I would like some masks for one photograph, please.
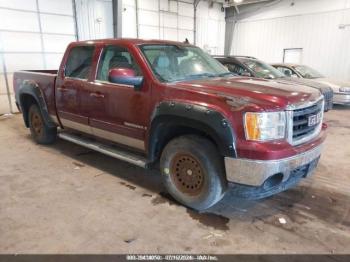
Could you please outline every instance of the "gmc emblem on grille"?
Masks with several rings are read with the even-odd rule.
[[[314,115],[312,115],[308,117],[308,126],[313,126],[318,124],[319,122],[320,124],[321,118],[321,112],[318,113]]]

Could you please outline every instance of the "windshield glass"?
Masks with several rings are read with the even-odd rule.
[[[239,58],[240,61],[248,67],[255,73],[256,77],[269,79],[282,78],[286,76],[281,72],[273,67],[267,64],[257,60],[253,59],[251,59]]]
[[[225,67],[216,60],[199,48],[190,46],[186,46],[151,44],[153,45],[142,45],[140,48],[147,60],[153,72],[160,81],[167,82],[181,81],[204,78],[230,76],[234,75]]]
[[[317,78],[321,78],[324,76],[315,70],[307,66],[299,65],[301,66],[295,66],[294,69],[304,78],[312,79]]]

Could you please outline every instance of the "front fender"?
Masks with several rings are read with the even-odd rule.
[[[236,157],[236,152],[235,148],[236,140],[236,136],[228,120],[219,112],[203,105],[198,105],[181,102],[169,101],[160,103],[155,109],[152,115],[152,121],[149,136],[149,154],[152,159],[157,155],[157,144],[165,134],[162,134],[163,127],[166,125],[188,127],[204,133],[210,137],[216,144],[221,154],[224,156]]]

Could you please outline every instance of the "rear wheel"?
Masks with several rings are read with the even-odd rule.
[[[214,144],[210,140],[194,135],[189,135],[176,138],[169,142],[163,150],[160,162],[161,171],[164,178],[164,183],[169,193],[179,202],[187,206],[197,210],[203,210],[209,208],[220,200],[224,195],[226,188],[226,182],[224,178],[224,169],[223,160]]]
[[[32,138],[38,143],[41,144],[49,144],[53,143],[56,139],[57,135],[57,128],[55,127],[48,127],[45,122],[40,111],[39,107],[35,104],[34,104],[30,106],[29,113],[29,125],[31,133]]]

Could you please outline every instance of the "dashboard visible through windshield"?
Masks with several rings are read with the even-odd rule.
[[[140,48],[153,72],[160,81],[165,82],[183,81],[204,78],[230,76],[234,75],[225,67],[223,65],[199,48],[191,46],[173,45],[165,45],[153,44],[151,45],[142,45]]]

